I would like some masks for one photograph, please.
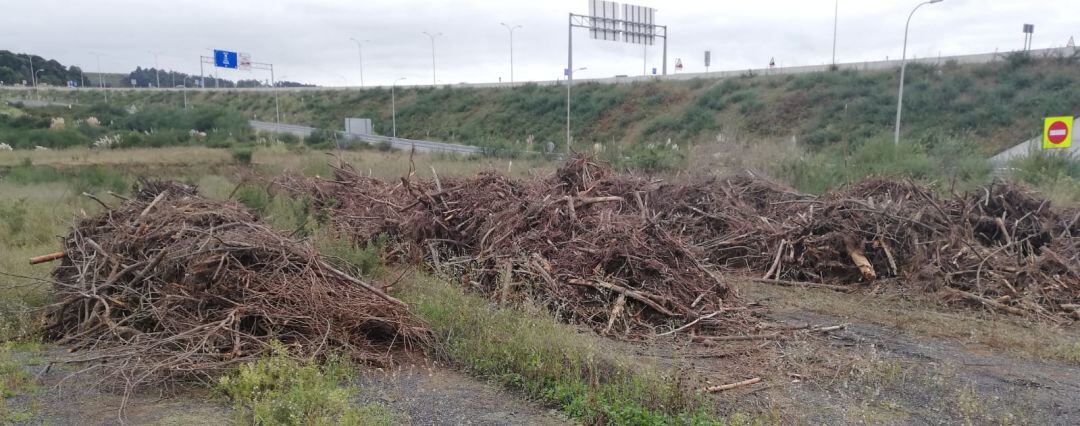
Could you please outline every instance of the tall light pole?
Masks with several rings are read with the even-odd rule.
[[[32,55],[28,54],[27,55],[28,59],[29,58],[30,69],[31,73],[31,85],[32,87],[36,87],[36,78],[35,71],[33,66]]]
[[[426,31],[422,33],[426,35],[430,38],[431,44],[432,57],[433,77],[433,88],[437,84],[436,81],[435,53],[435,38],[444,34],[441,33],[431,34]]]
[[[523,27],[520,25],[514,25],[512,26],[505,23],[499,23],[508,29],[510,37],[510,81],[512,85],[514,81],[514,75],[513,52],[513,31]]]
[[[160,73],[158,57],[161,52],[147,51],[154,56],[155,64],[155,73],[156,87],[161,89],[160,77]]]
[[[392,136],[395,140],[397,138],[396,133],[396,98],[395,91],[397,82],[401,81],[406,79],[406,77],[402,77],[395,80],[392,84]]]
[[[567,109],[566,124],[566,149],[567,157],[569,159],[571,142],[571,122],[570,118],[571,102],[571,88],[573,81],[573,73],[577,71],[586,70],[586,66],[581,68],[567,70]]]
[[[899,84],[897,109],[894,138],[894,145],[898,145],[900,137],[901,125],[902,108],[904,85],[906,66],[906,48],[908,37],[908,32],[911,20],[915,12],[921,7],[925,5],[942,2],[944,0],[929,0],[916,6],[909,15],[905,28],[904,42],[901,65],[901,71]]]
[[[362,49],[362,45],[371,41],[372,40],[364,40],[360,41],[355,38],[349,38],[357,44],[359,57],[360,69],[360,86],[364,88],[363,69],[363,62]]]
[[[837,40],[838,18],[838,0],[835,0],[834,5],[834,32],[832,54],[832,64],[834,68],[836,64],[836,54]]]
[[[108,102],[108,94],[107,90],[105,90],[103,82],[103,75],[101,69],[101,64],[100,59],[103,54],[96,52],[89,52],[97,58],[97,66],[99,85],[99,89],[101,89],[104,95],[105,102]]]

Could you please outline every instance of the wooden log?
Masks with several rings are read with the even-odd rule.
[[[762,381],[761,377],[753,378],[738,382],[728,384],[708,387],[703,390],[708,393],[714,393],[721,392],[741,387],[752,385],[758,383]]]
[[[990,299],[979,296],[972,293],[947,287],[943,287],[942,290],[950,294],[980,303],[986,306],[1014,315],[1024,315],[1025,311],[1021,309],[1003,304]]]
[[[62,251],[48,254],[34,257],[28,260],[31,265],[35,265],[52,261],[66,257],[66,253]]]
[[[858,268],[863,278],[868,281],[872,281],[876,279],[876,273],[872,265],[860,249],[853,249],[848,251],[849,256]]]
[[[781,333],[777,332],[772,333],[751,335],[725,336],[698,336],[693,339],[694,342],[708,343],[715,342],[753,341],[760,340],[769,340],[776,339],[781,337]]]
[[[355,284],[373,293],[379,297],[394,304],[405,307],[409,306],[402,301],[391,296],[369,284],[353,277],[335,268],[327,263],[322,261],[318,261],[319,266],[324,268],[334,275],[340,278]]]
[[[604,330],[603,334],[608,334],[613,327],[617,319],[622,313],[625,307],[626,294],[620,294],[615,303],[613,308],[610,312],[608,322]]]
[[[691,327],[699,322],[713,317],[723,312],[723,310],[719,310],[710,314],[700,317],[682,326],[667,332],[658,334],[657,336],[663,336],[673,334]]]
[[[679,316],[662,306],[652,298],[655,297],[643,292],[633,290],[613,284],[601,281],[589,281],[578,279],[571,279],[567,282],[572,285],[587,286],[611,290],[644,303],[655,310],[667,316]]]

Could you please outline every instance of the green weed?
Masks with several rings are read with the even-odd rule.
[[[348,383],[354,376],[354,372],[346,362],[340,359],[331,359],[321,365],[310,362],[299,362],[288,356],[284,347],[279,343],[274,343],[274,354],[264,359],[243,365],[235,373],[221,377],[216,389],[231,401],[236,409],[240,411],[243,423],[263,425],[298,425],[343,424],[388,425],[402,422],[398,415],[378,405],[357,407],[350,401],[355,390],[348,388]]]

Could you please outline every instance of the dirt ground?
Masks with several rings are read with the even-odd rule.
[[[32,408],[36,415],[25,424],[74,425],[112,425],[116,424],[147,425],[218,425],[235,423],[233,412],[226,402],[206,389],[195,388],[138,392],[130,396],[125,405],[123,392],[101,387],[101,377],[92,370],[84,372],[79,368],[49,362],[64,358],[64,350],[47,346],[40,351],[15,353],[27,372],[39,378],[39,391],[36,395],[21,397],[9,402],[15,405]],[[373,369],[363,371],[355,384],[360,390],[356,400],[358,405],[379,403],[407,418],[409,424],[426,425],[559,425],[572,423],[556,410],[550,410],[497,387],[446,368],[419,361],[387,370]]]
[[[384,371],[370,371],[362,375],[356,384],[361,390],[360,400],[364,403],[376,402],[407,415],[411,424],[420,425],[549,425],[573,424],[567,418],[557,411],[523,400],[523,396],[476,380],[458,372],[427,363],[417,363]]]
[[[783,341],[760,344],[771,350],[757,360],[765,364],[761,369],[766,379],[760,386],[721,396],[735,410],[771,412],[784,423],[815,424],[1016,424],[1069,425],[1080,424],[1080,366],[1026,355],[1017,348],[996,348],[966,339],[942,338],[869,320],[856,308],[841,315],[830,313],[827,305],[816,310],[790,306],[790,298],[805,299],[806,291],[828,293],[828,290],[762,291],[744,287],[744,293],[751,299],[772,305],[768,317],[776,322],[793,325],[812,324],[847,324],[846,328],[824,335],[808,335]],[[855,304],[861,296],[843,295]],[[1079,342],[1074,328],[1069,331],[1075,342]],[[881,306],[867,306],[868,311]]]
[[[718,394],[717,403],[722,413],[768,424],[1013,424],[1080,425],[1080,365],[1031,356],[1024,348],[994,347],[969,339],[930,335],[920,328],[885,324],[878,317],[883,304],[870,296],[837,295],[824,290],[740,287],[745,298],[768,306],[766,317],[779,324],[846,324],[846,328],[826,334],[797,333],[790,338],[776,341],[738,342],[704,348],[694,345],[657,342],[650,345],[615,343],[615,350],[635,352],[644,360],[655,359],[682,366],[693,376],[710,379],[701,385],[728,383],[756,376],[764,378],[761,383]],[[471,424],[494,425],[571,424],[563,414],[517,394],[419,358],[396,368],[365,370],[356,381],[358,405],[378,402],[405,416],[410,424]],[[41,378],[41,391],[34,397],[13,402],[34,407],[37,415],[29,424],[118,424],[123,395],[98,388],[93,372],[71,377],[76,368],[55,364],[45,372],[49,360],[64,356],[62,350],[48,347],[43,352],[18,354],[28,371]],[[184,390],[177,393],[143,392],[128,399],[123,416],[124,424],[227,424],[235,420],[226,403],[205,390]],[[846,310],[837,313],[835,307],[807,305],[814,297],[837,299]],[[897,310],[894,315],[929,315],[918,312]],[[1067,336],[1076,336],[1077,329],[1066,329]],[[859,300],[876,300],[859,308]],[[1006,334],[1005,326],[994,326]]]

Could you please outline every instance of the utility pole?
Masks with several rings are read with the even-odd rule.
[[[513,50],[514,45],[513,42],[513,31],[516,29],[522,28],[521,25],[517,25],[511,26],[505,23],[499,23],[505,27],[509,30],[510,40],[510,81],[512,85],[514,82],[514,73]]]
[[[396,98],[395,91],[397,82],[401,81],[406,79],[406,77],[402,77],[395,80],[392,84],[392,138],[396,139]]]
[[[370,40],[365,40],[361,41],[354,38],[349,38],[357,44],[359,57],[360,69],[360,84],[361,88],[364,87],[363,67],[362,44],[372,41]]]
[[[437,83],[436,82],[436,77],[435,54],[435,38],[444,34],[441,33],[431,34],[426,31],[422,33],[426,35],[430,38],[431,43],[432,59],[432,64],[433,82],[432,86],[435,87]]]
[[[894,146],[898,146],[900,137],[902,109],[906,63],[906,49],[908,37],[908,32],[911,20],[915,12],[921,7],[928,4],[940,3],[944,0],[929,0],[916,6],[909,15],[905,28],[904,42],[902,54],[900,79],[899,84],[897,111],[894,136]]]

